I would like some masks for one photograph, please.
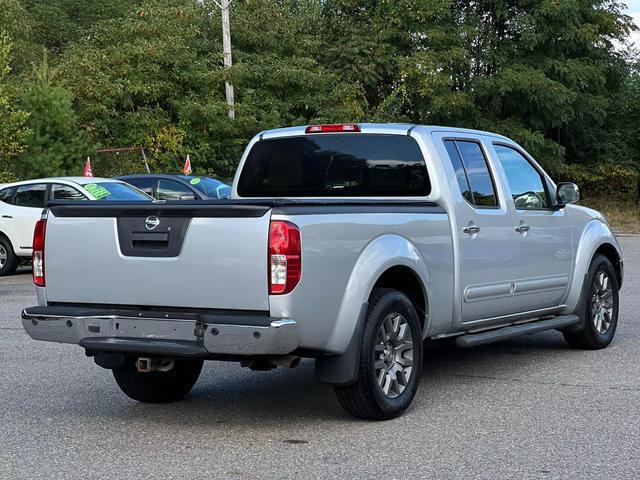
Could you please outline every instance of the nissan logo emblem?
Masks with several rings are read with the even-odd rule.
[[[148,230],[152,230],[155,229],[160,223],[160,219],[159,221],[158,217],[152,215],[146,218],[144,224],[145,222],[145,226]]]

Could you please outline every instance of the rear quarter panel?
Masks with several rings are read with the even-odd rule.
[[[402,265],[412,269],[422,282],[429,305],[429,317],[424,335],[434,335],[448,330],[451,325],[453,298],[453,264],[452,243],[448,218],[445,213],[336,213],[295,215],[274,212],[272,219],[287,220],[297,225],[301,230],[302,248],[302,280],[290,294],[270,297],[271,316],[292,318],[297,321],[300,329],[301,347],[332,353],[343,353],[354,331],[362,306],[367,300],[378,278],[390,267]]]

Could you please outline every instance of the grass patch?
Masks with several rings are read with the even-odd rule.
[[[595,209],[603,213],[607,218],[612,229],[617,232],[631,233],[640,234],[640,208],[632,201],[618,201],[599,199],[589,199],[581,202],[582,205]]]

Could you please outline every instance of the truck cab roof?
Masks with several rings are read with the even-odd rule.
[[[418,129],[425,134],[430,134],[434,132],[442,132],[463,133],[488,136],[499,138],[505,140],[510,140],[506,137],[492,132],[463,128],[432,125],[423,125],[407,123],[356,123],[347,125],[358,125],[360,133],[379,134],[395,134],[406,135],[410,134],[413,130]],[[258,134],[260,140],[279,137],[296,136],[314,133],[307,133],[306,131],[309,126],[296,126],[290,127],[267,130]],[[345,133],[352,133],[352,131],[345,131]]]

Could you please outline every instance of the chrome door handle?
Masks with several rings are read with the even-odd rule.
[[[480,232],[480,228],[476,226],[468,226],[463,228],[463,232],[467,234],[476,234]]]
[[[2,215],[2,218],[6,218],[9,219],[14,218],[10,215]]]
[[[527,225],[520,225],[516,227],[515,226],[515,231],[519,233],[525,233],[529,231],[530,229],[531,228]]]

